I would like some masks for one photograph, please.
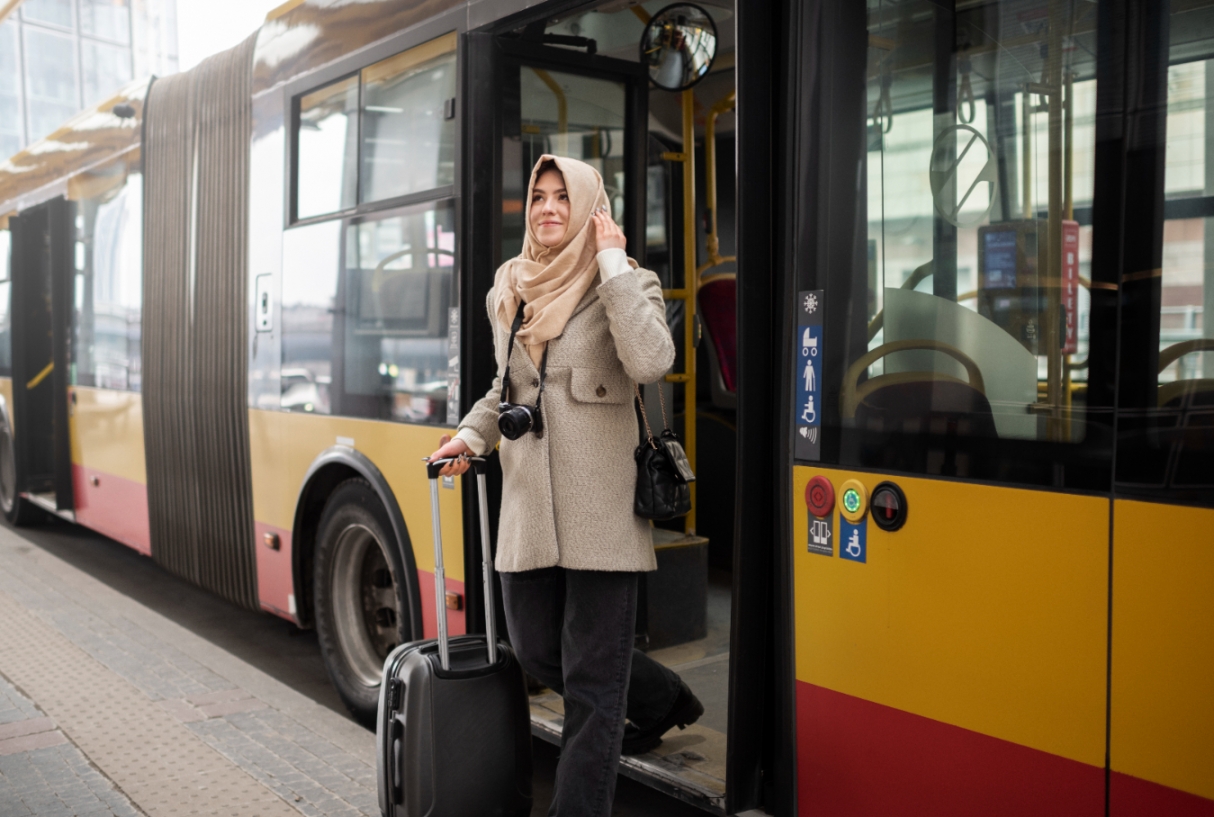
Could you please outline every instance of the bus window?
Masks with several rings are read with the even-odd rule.
[[[280,407],[285,410],[324,414],[332,413],[330,392],[337,290],[339,273],[342,221],[334,220],[294,228],[285,232],[283,238],[282,330],[281,385]]]
[[[75,303],[71,354],[72,384],[135,392],[141,391],[142,265],[142,176],[139,172],[128,173],[126,162],[74,178],[68,194],[83,191],[76,203]]]
[[[358,104],[358,77],[350,77],[333,83],[300,98],[296,151],[297,164],[296,203],[297,217],[302,219],[334,212],[352,207],[356,200],[356,121],[354,117]]]
[[[295,219],[304,219],[350,210],[356,206],[411,196],[454,185],[455,153],[456,33],[450,33],[362,69],[360,74],[342,79],[299,97],[294,153],[296,170]]]
[[[456,305],[455,208],[451,200],[366,217],[306,225],[285,232],[283,258],[281,408],[286,410],[421,423],[447,423],[450,308]]]
[[[1214,24],[1214,9],[1200,7],[1172,11],[1170,61],[1166,88],[1167,98],[1162,265],[1154,274],[1124,282],[1125,307],[1139,316],[1124,325],[1122,343],[1150,350],[1139,358],[1143,372],[1124,373],[1120,399],[1117,488],[1122,493],[1205,504],[1214,504],[1214,328],[1209,317],[1214,306],[1214,104],[1214,41],[1207,33]]]
[[[448,423],[449,327],[456,301],[455,206],[451,197],[455,176],[456,33],[450,33],[371,65],[356,74],[300,97],[296,149],[297,220],[333,213],[341,218],[296,226],[283,237],[281,409],[420,423]]]
[[[453,184],[455,163],[456,34],[451,33],[363,69],[361,202],[382,201]]]
[[[448,310],[453,305],[455,220],[453,203],[448,202],[403,214],[352,224],[347,228],[345,241],[344,334],[340,399],[347,413],[404,421],[442,424],[447,422]]]
[[[1214,329],[1204,320],[1212,294],[1209,282],[1214,263],[1214,219],[1207,217],[1176,218],[1165,210],[1164,243],[1160,305],[1160,363],[1158,367],[1158,406],[1189,404],[1194,400],[1210,402],[1214,383]],[[1168,77],[1168,106],[1165,174],[1165,196],[1174,208],[1182,205],[1208,207],[1214,203],[1214,133],[1208,133],[1212,112],[1207,110],[1207,88],[1214,84],[1214,61],[1203,59],[1170,65]]]
[[[840,463],[946,475],[1058,482],[1057,472],[1015,472],[996,451],[1027,442],[1077,445],[1089,434],[1086,369],[1089,353],[1089,296],[1095,131],[1096,3],[991,2],[952,12],[929,0],[868,3],[865,109],[852,114],[864,117],[859,216],[863,225],[849,270],[830,269],[823,278],[828,342],[845,345],[831,355],[820,410],[827,427],[838,423]],[[1047,48],[1046,26],[1025,21],[1048,19],[1065,44]],[[1056,455],[1040,450],[1033,455],[1043,461]]]

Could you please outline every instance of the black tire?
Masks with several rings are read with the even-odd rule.
[[[46,521],[47,515],[43,510],[19,496],[16,489],[16,474],[15,449],[11,429],[6,418],[0,418],[0,507],[9,523],[17,527],[26,527]]]
[[[385,508],[369,483],[359,477],[340,483],[327,500],[319,525],[314,556],[313,583],[314,615],[322,656],[329,675],[342,700],[356,720],[371,729],[375,726],[383,661],[397,644],[410,640],[412,631],[401,551]]]

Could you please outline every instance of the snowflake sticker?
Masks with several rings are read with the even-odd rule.
[[[815,312],[818,304],[817,296],[811,293],[804,298],[804,308],[807,313],[811,314]]]

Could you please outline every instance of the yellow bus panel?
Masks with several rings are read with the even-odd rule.
[[[1113,773],[1111,803],[1115,814],[1143,813],[1131,804],[1153,805],[1152,813],[1188,814],[1186,793],[1206,799],[1202,813],[1214,813],[1214,740],[1214,556],[1214,510],[1117,499],[1114,511],[1114,538],[1110,760]],[[1172,794],[1149,784],[1180,790]]]
[[[1107,620],[1108,501],[1102,498],[1002,488],[967,483],[899,477],[892,479],[907,494],[908,520],[901,530],[887,534],[867,520],[868,560],[866,565],[807,552],[808,512],[802,495],[810,477],[821,472],[837,486],[850,477],[862,481],[870,493],[884,478],[870,474],[799,467],[795,469],[794,528],[797,611],[797,678],[814,684],[1079,761],[1104,765]]]
[[[76,521],[136,549],[145,555],[151,554],[149,514],[147,494],[141,393],[80,386],[68,388],[69,421],[75,513]]]
[[[397,500],[409,536],[418,573],[424,629],[429,635],[435,631],[433,595],[434,560],[429,486],[422,458],[438,447],[439,436],[452,431],[434,427],[302,413],[250,409],[249,419],[254,511],[259,539],[266,532],[278,533],[281,543],[278,551],[257,547],[259,584],[263,607],[285,615],[294,613],[291,561],[291,537],[297,505],[309,467],[322,452],[336,445],[348,445],[368,457],[382,473]],[[449,591],[464,594],[462,506],[460,490],[439,489],[446,579]],[[463,611],[448,611],[451,633],[464,633]]]

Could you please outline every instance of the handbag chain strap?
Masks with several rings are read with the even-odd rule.
[[[643,400],[640,393],[638,385],[634,382],[634,392],[641,408],[641,413],[646,431],[648,443],[656,450],[657,448],[648,419]],[[665,408],[663,390],[659,384],[658,390],[664,431],[669,431],[669,426]]]

